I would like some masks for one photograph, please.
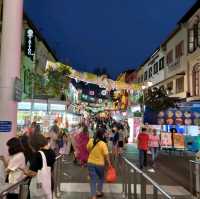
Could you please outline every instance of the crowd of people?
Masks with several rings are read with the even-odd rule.
[[[41,132],[40,127],[35,121],[31,124],[30,128],[26,129],[23,135],[9,139],[6,144],[8,148],[8,158],[5,156],[0,156],[0,183],[16,183],[27,177],[29,189],[28,198],[34,199],[38,198],[52,199],[54,185],[53,174],[54,164],[56,160],[56,155],[60,154],[65,155],[73,154],[74,158],[74,163],[84,167],[87,167],[89,172],[91,189],[91,195],[92,199],[103,196],[103,186],[105,167],[106,163],[111,167],[110,153],[112,153],[115,158],[122,154],[124,145],[128,138],[128,122],[117,122],[111,119],[107,120],[99,118],[92,118],[84,122],[75,127],[71,128],[71,133],[67,123],[65,129],[59,129],[56,119],[53,125],[50,129],[48,134],[44,135]],[[13,199],[18,198],[19,193],[19,189],[18,189],[7,195],[7,199],[11,198]]]
[[[107,119],[94,117],[83,121],[78,125],[69,127],[67,121],[64,129],[59,128],[57,121],[55,120],[52,126],[49,130],[48,134],[43,135],[38,124],[34,121],[31,125],[20,137],[11,138],[7,143],[9,158],[0,155],[0,183],[15,183],[26,177],[28,178],[29,191],[28,198],[35,199],[39,198],[52,199],[54,187],[53,170],[57,155],[73,155],[74,163],[82,167],[87,167],[89,174],[91,193],[91,199],[95,199],[103,196],[103,185],[106,167],[108,168],[112,166],[111,162],[119,157],[123,154],[124,147],[128,142],[128,138],[130,129],[127,121],[123,121],[117,122],[111,118]],[[139,166],[141,170],[147,167],[147,152],[151,153],[153,166],[154,166],[157,158],[160,144],[160,138],[155,129],[151,129],[151,133],[148,128],[149,127],[143,126],[137,138],[137,144],[139,155]],[[7,198],[18,199],[19,190],[16,190],[8,194]],[[44,193],[44,197],[40,195]],[[43,191],[38,191],[40,189]]]
[[[15,183],[26,177],[28,178],[29,191],[28,198],[34,199],[39,198],[52,199],[52,195],[54,187],[53,170],[57,154],[66,155],[73,154],[74,163],[83,167],[87,167],[89,173],[91,192],[91,198],[95,199],[103,196],[103,184],[106,167],[111,167],[111,162],[121,156],[124,150],[124,146],[128,142],[129,128],[127,121],[123,121],[117,122],[111,118],[107,119],[101,118],[90,118],[89,120],[85,120],[76,126],[70,128],[67,122],[65,129],[60,129],[56,120],[50,129],[48,134],[44,135],[41,133],[40,126],[35,122],[19,137],[10,138],[7,143],[9,158],[2,156],[0,158],[0,170],[1,174],[0,179],[0,183]],[[139,162],[140,170],[147,166],[147,154],[149,150],[151,152],[153,165],[154,165],[157,158],[160,144],[160,139],[155,129],[152,129],[149,133],[149,129],[143,126],[137,138],[137,143],[139,154]],[[19,190],[16,190],[11,193],[9,193],[7,198],[18,199]],[[40,195],[44,193],[44,197]],[[38,191],[40,189],[43,191]]]

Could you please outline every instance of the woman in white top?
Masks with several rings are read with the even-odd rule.
[[[22,171],[23,168],[24,170],[26,166],[25,161],[25,157],[23,151],[23,149],[21,143],[19,139],[14,137],[14,138],[9,139],[7,143],[9,156],[8,162],[5,157],[1,157],[4,162],[6,170],[6,173],[8,177],[8,183],[12,183],[10,184],[16,183],[23,179],[25,177]],[[17,190],[12,193],[9,193],[7,197],[8,199],[12,198],[11,199],[19,198],[18,197],[19,190]]]

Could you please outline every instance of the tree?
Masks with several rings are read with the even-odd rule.
[[[146,106],[150,108],[154,111],[157,112],[165,110],[169,108],[172,108],[177,107],[177,102],[181,101],[180,100],[180,98],[174,97],[169,97],[167,91],[164,87],[152,87],[154,88],[149,88],[149,89],[144,91],[143,96],[140,97],[139,102],[141,104]]]
[[[68,88],[70,80],[71,79],[67,76],[71,73],[70,68],[70,67],[63,64],[59,64],[59,67],[57,69],[49,68],[46,72],[46,85],[45,85],[48,92],[49,93],[54,96],[56,97],[60,97],[64,98],[64,93]]]
[[[70,67],[67,66],[63,64],[59,64],[59,67],[55,69],[51,68],[47,69],[46,73],[42,74],[32,72],[34,73],[31,74],[31,78],[34,83],[34,95],[40,97],[45,97],[43,96],[50,98],[58,97],[62,100],[65,100],[66,98],[66,93],[65,93],[68,88],[70,80],[71,79],[67,76],[71,73],[70,71]]]

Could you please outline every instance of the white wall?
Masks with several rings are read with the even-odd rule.
[[[164,73],[164,69],[160,70],[159,69],[159,60],[163,57],[165,56],[162,50],[163,49],[159,49],[159,51],[152,56],[151,59],[146,62],[143,68],[144,74],[146,70],[147,72],[148,70],[148,77],[146,81],[150,81],[154,84],[153,85],[157,84],[162,81],[163,81],[165,77]],[[153,71],[154,65],[157,61],[158,63],[158,73],[154,74]],[[149,78],[149,68],[152,67],[152,76],[153,77]]]

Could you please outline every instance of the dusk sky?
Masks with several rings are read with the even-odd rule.
[[[97,67],[105,67],[114,79],[120,72],[128,69],[135,68],[142,64],[147,57],[151,55],[152,51],[159,46],[159,45],[175,27],[177,22],[194,3],[196,0],[25,0],[25,10],[28,15],[36,25],[58,57],[61,62],[68,62],[76,69],[84,71],[92,71]]]

